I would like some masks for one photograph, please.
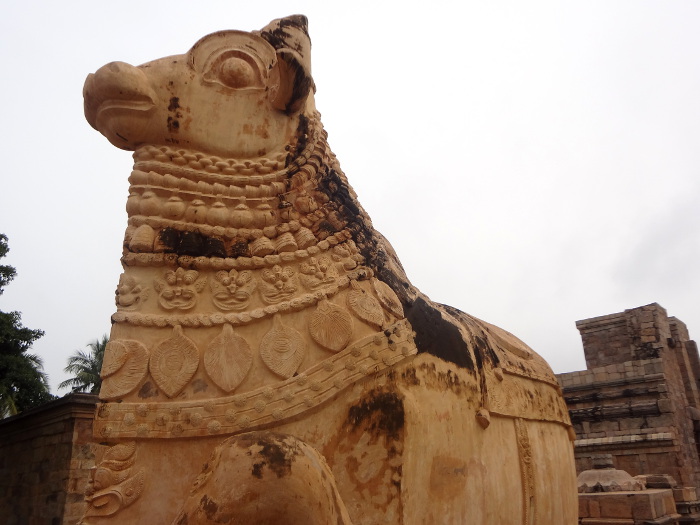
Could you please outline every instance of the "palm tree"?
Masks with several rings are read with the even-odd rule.
[[[60,383],[58,389],[71,388],[73,392],[80,392],[99,393],[102,380],[100,376],[105,349],[109,339],[106,334],[100,339],[92,342],[88,344],[89,352],[76,350],[74,354],[68,358],[68,364],[63,370],[75,376]]]
[[[47,374],[43,370],[43,361],[38,355],[24,353],[17,355],[7,355],[3,353],[0,357],[0,419],[15,415],[24,410],[45,403],[55,398],[49,392],[49,383]]]

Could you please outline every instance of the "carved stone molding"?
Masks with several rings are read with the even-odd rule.
[[[536,513],[535,506],[536,502],[534,464],[533,465],[532,447],[526,421],[520,418],[514,418],[514,422],[520,467],[523,504],[523,525],[534,525],[536,521]]]
[[[366,376],[380,372],[417,353],[410,326],[406,320],[401,320],[379,334],[364,338],[297,375],[272,386],[265,386],[243,394],[197,401],[178,401],[143,403],[103,403],[99,405],[94,425],[95,435],[104,438],[174,438],[232,434],[257,428],[265,424],[297,416],[323,403],[348,386]]]

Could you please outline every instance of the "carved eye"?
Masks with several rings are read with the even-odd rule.
[[[222,53],[209,64],[204,75],[205,81],[217,83],[232,89],[263,88],[262,74],[259,66],[255,58],[238,50],[231,50]]]
[[[257,75],[252,66],[245,60],[236,56],[225,59],[221,64],[219,71],[219,79],[225,85],[232,88],[244,88],[257,86]]]

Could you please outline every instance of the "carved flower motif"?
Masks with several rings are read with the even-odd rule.
[[[148,298],[148,288],[142,286],[134,277],[121,274],[117,288],[115,292],[115,301],[118,308],[127,309],[135,309]]]
[[[256,285],[252,272],[247,270],[239,272],[234,269],[227,272],[223,270],[216,273],[214,280],[211,281],[211,286],[214,304],[219,308],[226,311],[233,310],[240,311],[245,309],[249,304]]]
[[[167,271],[163,279],[155,279],[154,286],[159,295],[158,299],[160,306],[167,310],[187,310],[191,308],[195,305],[197,298],[197,294],[201,292],[206,283],[206,277],[199,278],[199,272],[192,270],[186,270],[180,267],[173,271]]]
[[[307,261],[303,262],[300,266],[300,280],[305,287],[310,290],[315,290],[325,285],[330,285],[334,283],[338,276],[338,272],[331,260],[326,255],[319,258],[312,257]]]
[[[332,255],[333,260],[340,263],[345,270],[351,270],[357,267],[358,263],[363,258],[357,253],[357,249],[353,241],[350,240],[346,243],[337,245],[333,248]]]
[[[260,290],[262,298],[266,304],[274,304],[290,298],[295,294],[298,288],[294,270],[290,267],[283,267],[276,265],[270,269],[264,269],[262,272],[262,280],[260,284]]]

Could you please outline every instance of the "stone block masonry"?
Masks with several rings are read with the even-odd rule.
[[[0,513],[3,525],[72,525],[78,522],[85,509],[84,494],[93,467],[103,448],[92,441],[92,424],[97,396],[88,394],[70,394],[58,400],[33,410],[0,421]]]
[[[576,434],[575,451],[577,472],[592,469],[594,455],[611,453],[615,467],[632,475],[657,474],[670,475],[680,486],[677,505],[682,517],[678,523],[700,523],[693,515],[698,516],[694,488],[700,486],[700,460],[698,449],[700,434],[700,398],[698,384],[700,377],[700,362],[696,343],[690,339],[687,327],[678,318],[668,316],[665,309],[655,303],[648,305],[576,322],[582,338],[587,370],[558,375]],[[607,515],[594,509],[580,516],[587,523],[604,523],[596,520],[610,518],[627,519],[632,517]]]

